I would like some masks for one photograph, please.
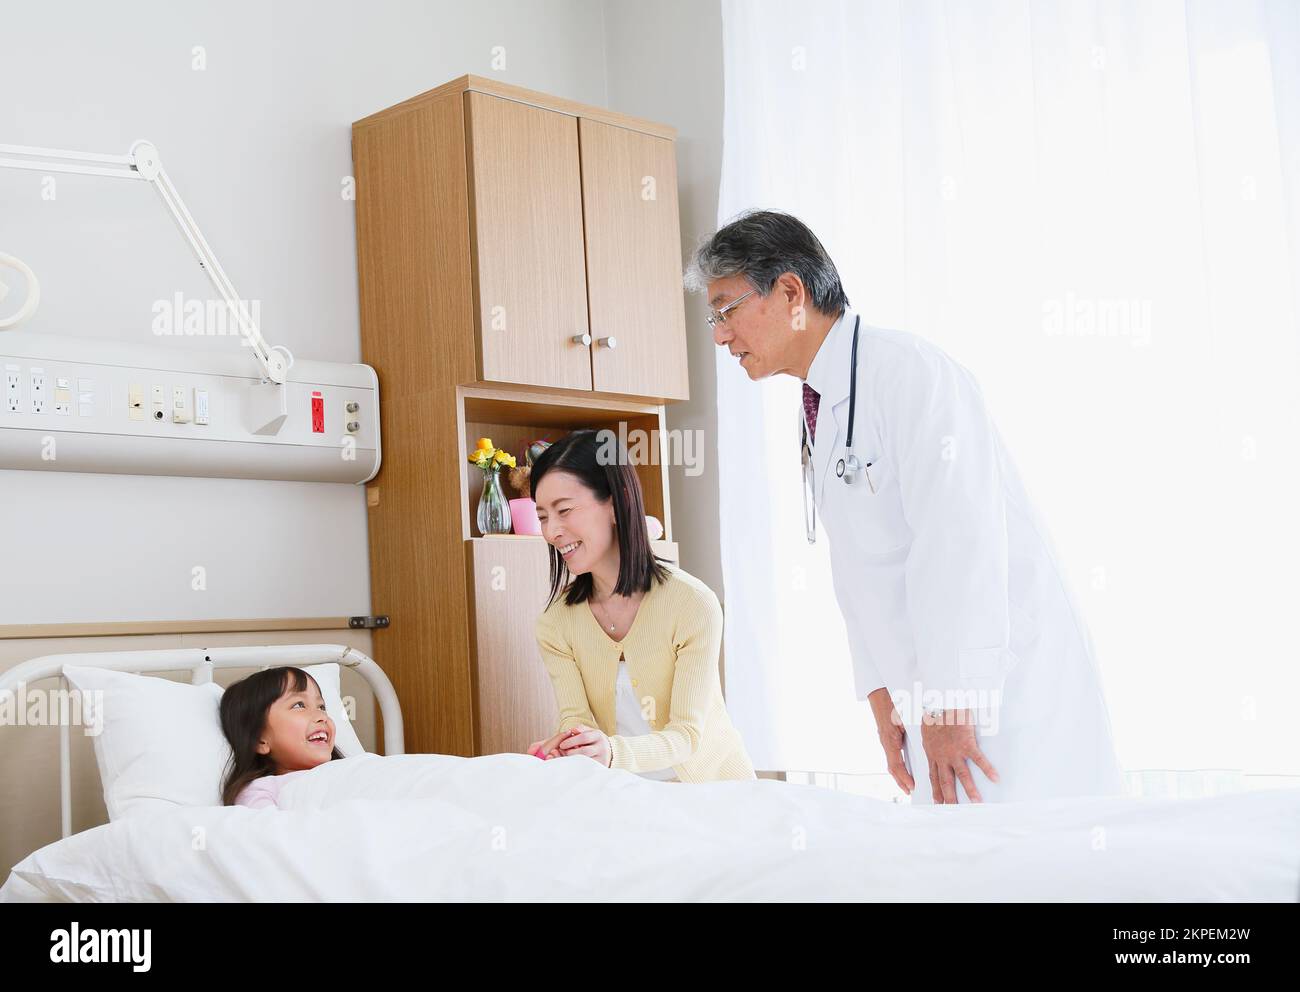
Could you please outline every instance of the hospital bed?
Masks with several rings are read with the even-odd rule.
[[[28,661],[0,676],[0,691],[63,676],[65,666],[144,674],[189,670],[195,687],[209,685],[214,669],[338,663],[359,673],[374,690],[381,711],[387,757],[363,753],[326,764],[284,786],[279,810],[166,802],[75,834],[70,831],[70,727],[60,729],[62,837],[17,863],[0,891],[0,902],[449,900],[1295,901],[1300,893],[1300,790],[1273,790],[1199,800],[1101,798],[915,808],[815,787],[766,780],[685,785],[650,781],[579,758],[543,762],[525,754],[472,757],[402,754],[402,719],[393,688],[373,659],[340,645],[275,646],[48,656]]]

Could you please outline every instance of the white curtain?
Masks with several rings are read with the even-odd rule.
[[[852,304],[868,323],[907,329],[939,344],[977,375],[1034,500],[1043,512],[1094,636],[1122,763],[1130,770],[1225,769],[1229,774],[1300,774],[1300,736],[1294,716],[1300,685],[1300,354],[1297,322],[1300,216],[1300,5],[1288,0],[1037,2],[724,0],[725,124],[719,224],[750,206],[787,210],[809,223],[837,262]],[[760,768],[876,773],[885,769],[866,704],[855,701],[844,633],[832,594],[824,532],[811,549],[804,538],[797,453],[798,381],[787,376],[755,386],[722,349],[717,367],[728,705]]]

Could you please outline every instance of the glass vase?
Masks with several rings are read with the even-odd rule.
[[[499,476],[500,467],[495,465],[484,471],[484,480],[477,511],[477,526],[481,535],[506,534],[511,533],[511,517],[508,502],[501,487]]]

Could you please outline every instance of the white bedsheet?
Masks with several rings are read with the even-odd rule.
[[[0,893],[0,902],[53,897],[77,901],[398,900],[1296,900],[1300,890],[1300,790],[1258,792],[1207,800],[1081,799],[998,805],[913,808],[816,788],[766,781],[688,785],[654,782],[577,758],[545,762],[518,754],[468,759],[432,755],[362,756],[325,764],[284,787],[281,809],[181,808],[101,826],[49,845],[19,863]]]

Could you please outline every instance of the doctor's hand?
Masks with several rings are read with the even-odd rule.
[[[959,801],[955,780],[959,780],[969,800],[973,802],[983,802],[967,763],[973,761],[992,782],[999,780],[996,770],[979,748],[971,711],[966,709],[924,715],[922,721],[922,744],[928,760],[933,799],[936,804],[954,804]]]
[[[867,698],[872,710],[882,748],[887,758],[888,771],[901,789],[910,796],[915,786],[914,778],[909,774],[904,760],[905,732],[901,719],[894,706],[887,687],[882,687],[869,694]]]

